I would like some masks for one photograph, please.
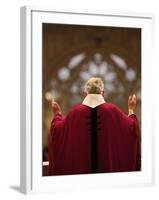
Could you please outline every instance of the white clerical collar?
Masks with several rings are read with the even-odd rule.
[[[98,94],[88,94],[84,99],[82,103],[83,104],[88,106],[92,108],[93,108],[103,103],[105,103],[104,97],[102,95]]]

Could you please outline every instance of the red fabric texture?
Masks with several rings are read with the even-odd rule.
[[[112,172],[116,172],[137,171],[141,170],[141,138],[139,126],[137,118],[134,114],[129,116],[129,117],[118,108],[114,105],[109,103],[104,103],[96,107],[97,111],[97,123],[98,131],[97,135],[98,157],[98,173]],[[49,145],[49,175],[56,175],[79,174],[85,174],[92,173],[91,162],[91,141],[90,118],[91,108],[87,106],[82,104],[78,104],[72,108],[72,109],[64,119],[60,114],[55,115],[51,123]]]

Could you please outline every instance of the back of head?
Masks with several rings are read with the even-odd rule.
[[[101,94],[104,90],[104,84],[101,78],[97,77],[93,77],[89,79],[86,83],[85,88],[85,92],[88,94]]]

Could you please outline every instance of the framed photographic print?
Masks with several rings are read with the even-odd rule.
[[[24,193],[51,192],[124,186],[135,186],[152,184],[154,179],[153,120],[153,107],[149,103],[152,97],[152,67],[153,16],[149,14],[123,13],[100,11],[54,9],[26,6],[21,8],[21,191]]]

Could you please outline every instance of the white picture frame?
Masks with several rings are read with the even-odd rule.
[[[101,188],[105,189],[110,187],[152,185],[154,182],[154,146],[153,113],[153,105],[148,103],[152,100],[152,70],[153,72],[152,57],[153,29],[153,24],[154,16],[151,14],[127,13],[100,11],[55,9],[31,6],[25,6],[21,8],[21,150],[21,184],[21,192],[28,194],[29,193],[55,192]],[[113,26],[116,27],[137,27],[142,29],[142,110],[142,169],[140,172],[108,173],[95,175],[78,175],[60,176],[42,177],[42,158],[41,154],[42,150],[42,100],[42,37],[42,22],[53,23],[77,24]]]

